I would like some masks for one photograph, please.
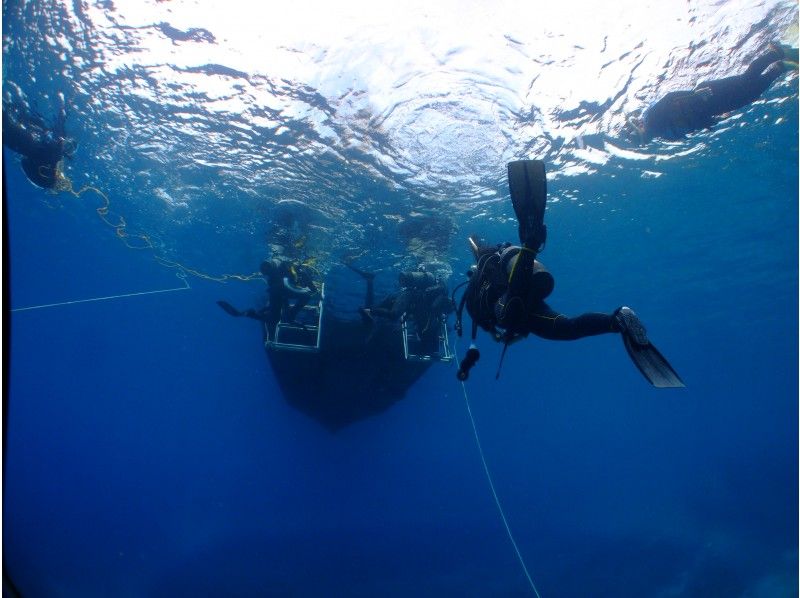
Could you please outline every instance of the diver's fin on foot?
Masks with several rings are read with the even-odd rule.
[[[626,350],[637,368],[652,385],[658,388],[677,388],[686,386],[669,363],[651,342],[640,346],[629,333],[623,332],[622,336]]]
[[[648,339],[645,328],[636,314],[630,307],[622,306],[616,311],[614,316],[622,336],[625,347],[634,364],[653,386],[660,388],[681,387],[685,386],[681,379],[668,362]]]
[[[542,160],[521,160],[508,163],[508,180],[512,204],[519,223],[519,241],[531,249],[538,251],[545,241],[546,235],[546,229],[543,223],[547,193],[545,166]]]
[[[244,315],[244,314],[235,308],[230,304],[221,300],[216,302],[225,312],[232,316],[237,317]]]

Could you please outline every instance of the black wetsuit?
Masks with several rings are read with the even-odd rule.
[[[713,126],[719,116],[741,108],[756,100],[784,70],[782,62],[784,55],[779,46],[771,46],[769,50],[755,59],[744,74],[699,83],[694,90],[675,91],[668,94],[646,110],[643,116],[644,135],[647,140],[658,137],[668,140],[679,140],[689,132]]]
[[[261,271],[267,279],[269,290],[269,309],[275,319],[276,324],[283,314],[285,321],[292,322],[301,310],[317,292],[310,271],[301,265],[292,266],[284,261],[280,263],[273,261],[262,264]],[[289,299],[294,299],[294,304],[289,304]]]
[[[64,129],[65,113],[63,108],[59,112],[53,127],[49,128],[42,117],[35,113],[27,112],[19,119],[12,118],[10,111],[5,105],[3,111],[3,145],[22,156],[21,165],[26,175],[33,184],[46,189],[54,189],[58,182],[58,165],[65,155],[64,149],[66,138]]]
[[[379,305],[370,309],[370,315],[391,320],[397,320],[406,313],[415,324],[420,335],[424,335],[430,330],[436,330],[432,325],[436,320],[438,316],[446,314],[452,309],[444,283],[435,279],[433,275],[426,273],[405,273],[400,275],[402,287],[398,293],[389,295],[381,301]],[[371,302],[371,281],[368,281],[368,309]],[[425,274],[416,278],[412,277]]]
[[[280,321],[293,322],[300,311],[318,291],[313,282],[310,270],[300,265],[292,267],[289,263],[274,260],[262,262],[261,271],[268,283],[268,293],[269,303],[266,307],[241,311],[224,301],[217,301],[218,305],[229,314],[236,317],[249,317],[266,323],[271,331]],[[289,298],[294,298],[295,302],[289,306]]]
[[[436,351],[440,329],[437,324],[441,317],[453,311],[452,303],[447,293],[447,286],[431,274],[422,272],[403,273],[399,276],[401,287],[399,292],[387,295],[378,304],[374,306],[374,274],[363,272],[349,266],[366,279],[367,287],[364,307],[359,309],[363,322],[370,329],[366,340],[371,340],[376,330],[375,317],[391,321],[397,321],[405,314],[414,326],[414,332],[418,339],[424,343],[425,350]]]
[[[528,332],[549,340],[574,340],[586,337],[608,333],[619,332],[613,314],[595,313],[587,313],[571,318],[552,310],[548,304],[543,301],[538,301],[530,310],[526,328]]]
[[[552,309],[543,299],[552,291],[552,278],[548,273],[544,283],[534,280],[534,253],[518,251],[518,247],[504,244],[496,246],[483,246],[478,251],[477,271],[471,279],[465,295],[466,306],[472,318],[478,325],[491,332],[497,332],[497,326],[513,335],[533,334],[549,340],[574,340],[595,335],[620,332],[614,314],[587,313],[571,318]],[[509,275],[514,265],[513,259],[522,259],[517,265],[519,270],[514,287],[508,284]],[[516,313],[506,313],[503,305],[512,305],[516,299],[520,310]]]

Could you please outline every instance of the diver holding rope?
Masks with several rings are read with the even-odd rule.
[[[216,301],[218,305],[228,314],[235,317],[243,316],[258,320],[266,323],[270,331],[274,331],[276,326],[280,322],[295,324],[302,327],[302,323],[296,321],[298,315],[312,298],[319,295],[319,290],[314,281],[314,275],[318,274],[311,266],[298,262],[292,262],[278,257],[261,262],[260,270],[267,283],[269,302],[267,306],[259,309],[250,308],[244,311],[238,310],[229,303],[223,300]]]
[[[611,333],[621,334],[627,351],[634,363],[649,382],[657,387],[683,387],[683,382],[667,361],[647,338],[644,326],[631,308],[623,306],[611,313],[587,313],[571,318],[553,310],[545,301],[554,288],[554,278],[536,258],[545,246],[547,229],[543,222],[547,194],[544,162],[539,160],[524,160],[508,163],[508,177],[512,203],[518,220],[520,245],[505,243],[493,246],[484,244],[473,236],[468,239],[476,261],[467,274],[469,278],[457,311],[456,332],[462,336],[462,316],[465,306],[472,320],[472,343],[460,365],[457,377],[464,382],[480,356],[475,342],[478,326],[489,332],[494,340],[504,343],[501,363],[508,346],[532,334],[550,340],[574,340],[590,336]]]

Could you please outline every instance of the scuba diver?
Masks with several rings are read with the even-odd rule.
[[[448,297],[447,288],[444,282],[432,273],[426,271],[424,266],[420,265],[417,271],[399,273],[398,280],[401,288],[398,292],[387,295],[380,303],[374,305],[374,273],[361,271],[348,263],[344,264],[365,279],[367,286],[365,304],[358,309],[363,321],[374,332],[375,318],[398,321],[405,317],[413,323],[418,340],[423,341],[434,339],[438,341],[439,325],[444,317],[453,310],[452,300]]]
[[[611,333],[621,333],[626,349],[634,363],[649,382],[657,387],[683,387],[683,382],[667,361],[648,339],[644,326],[631,308],[623,306],[611,313],[588,313],[572,318],[556,312],[544,301],[554,289],[554,278],[536,258],[544,247],[547,229],[543,222],[547,192],[544,162],[539,160],[525,160],[508,163],[508,177],[512,203],[519,223],[519,246],[508,243],[492,246],[484,245],[473,236],[469,239],[476,262],[467,274],[469,278],[457,311],[456,333],[462,335],[462,314],[465,306],[472,320],[472,343],[460,365],[457,376],[462,381],[467,379],[470,370],[481,357],[475,342],[478,326],[488,331],[496,341],[504,343],[501,365],[507,346],[532,334],[551,340],[574,340],[589,336]]]
[[[680,139],[690,132],[712,127],[722,115],[744,107],[759,98],[781,74],[789,68],[797,68],[798,49],[771,43],[764,54],[759,55],[750,65],[744,74],[699,83],[693,90],[682,90],[669,93],[647,109],[640,120],[632,117],[629,121],[644,144],[656,137],[672,141]]]
[[[3,105],[3,145],[12,151],[21,155],[21,166],[27,177],[32,183],[44,189],[56,190],[60,181],[64,157],[72,157],[75,150],[74,143],[67,138],[65,131],[66,110],[64,96],[59,92],[59,108],[53,125],[49,126],[43,117],[21,101],[13,106],[5,101]]]
[[[272,331],[279,322],[295,323],[299,313],[308,303],[319,292],[313,280],[313,269],[306,265],[273,258],[262,262],[260,266],[260,270],[268,285],[269,304],[265,308],[242,311],[235,308],[227,302],[222,300],[216,302],[229,315],[236,317],[245,316],[265,322]],[[290,305],[290,299],[295,300]]]

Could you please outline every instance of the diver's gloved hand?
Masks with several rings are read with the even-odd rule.
[[[244,314],[225,301],[220,300],[215,302],[227,313],[232,316],[237,317],[244,315]]]
[[[627,335],[637,344],[641,346],[646,346],[650,344],[646,334],[646,330],[639,318],[632,309],[626,306],[622,306],[614,312],[614,319],[621,333]]]

